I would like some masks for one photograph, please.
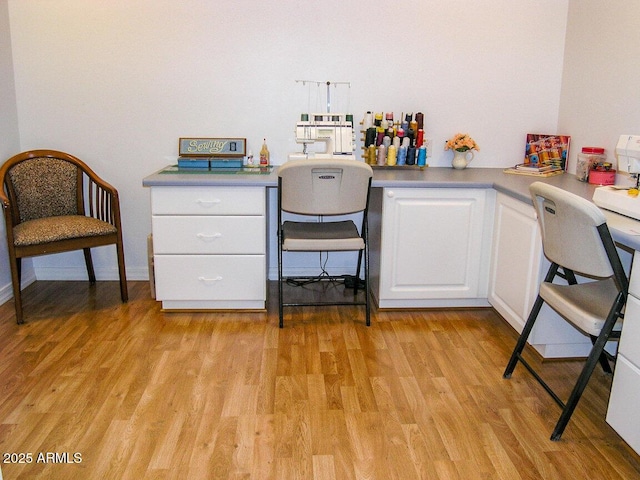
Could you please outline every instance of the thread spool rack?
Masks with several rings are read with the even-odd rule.
[[[425,137],[424,130],[424,115],[420,112],[414,114],[402,114],[399,120],[393,120],[394,113],[373,113],[368,111],[360,123],[361,143],[361,158],[374,169],[387,169],[420,170],[430,166],[426,162],[428,141]]]

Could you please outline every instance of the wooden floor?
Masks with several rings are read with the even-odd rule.
[[[163,313],[150,296],[147,282],[130,282],[130,303],[120,304],[117,283],[37,282],[24,291],[26,324],[16,326],[12,301],[0,306],[0,447],[4,479],[385,479],[640,479],[640,459],[604,421],[611,379],[597,370],[560,443],[548,440],[560,410],[520,365],[510,381],[501,375],[516,338],[512,329],[490,309],[437,311],[373,312],[371,328],[364,327],[362,307],[290,309],[284,329],[277,328],[277,308],[270,304],[268,313]],[[567,395],[581,362],[546,362],[542,367],[554,386]]]

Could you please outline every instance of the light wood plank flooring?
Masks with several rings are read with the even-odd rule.
[[[12,301],[0,306],[0,446],[4,479],[404,479],[640,479],[640,459],[604,421],[611,379],[597,370],[560,443],[548,440],[560,410],[520,365],[510,381],[501,376],[516,337],[514,331],[491,309],[390,312],[373,311],[371,328],[364,327],[362,307],[289,309],[284,330],[277,329],[277,307],[270,304],[268,313],[164,313],[150,296],[147,282],[130,282],[130,303],[120,304],[117,282],[104,282],[90,288],[85,282],[36,282],[24,291],[26,325],[16,326]],[[544,362],[542,368],[554,386],[567,395],[581,363],[575,362]],[[20,459],[7,454],[33,454],[32,463],[12,463]]]

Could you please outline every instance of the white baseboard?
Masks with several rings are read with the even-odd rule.
[[[83,267],[60,268],[62,267],[39,268],[37,273],[32,270],[24,271],[22,280],[21,289],[25,288],[37,280],[48,281],[77,281],[88,280],[86,269]],[[144,267],[138,268],[127,268],[127,281],[149,281],[148,269]],[[96,277],[97,281],[119,281],[119,276],[117,268],[96,270]],[[0,306],[13,298],[13,290],[10,282],[4,285],[0,285]]]
[[[13,290],[11,282],[7,283],[7,284],[0,286],[0,305],[4,304],[9,300],[13,298]],[[33,270],[29,270],[23,272],[22,276],[21,289],[25,288],[36,281],[36,278]]]

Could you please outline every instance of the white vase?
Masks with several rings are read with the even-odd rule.
[[[469,163],[473,160],[474,154],[473,150],[461,151],[454,150],[454,156],[452,162],[452,167],[455,169],[463,169],[467,167]]]

